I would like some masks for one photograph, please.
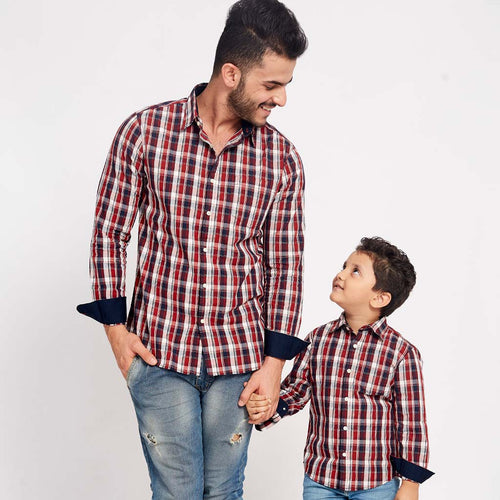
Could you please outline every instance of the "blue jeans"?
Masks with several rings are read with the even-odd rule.
[[[349,500],[393,500],[399,488],[399,479],[395,478],[390,481],[372,489],[352,491],[346,491],[330,488],[315,482],[305,474],[303,485],[303,500],[332,500],[336,499]]]
[[[140,358],[136,356],[127,375],[127,382],[136,411],[142,445],[149,471],[154,500],[196,500],[200,499],[221,500],[242,500],[244,473],[247,457],[247,452],[252,426],[247,423],[248,415],[245,408],[238,407],[237,403],[245,381],[249,379],[251,374],[210,377],[205,368],[200,376],[182,374],[148,365]]]

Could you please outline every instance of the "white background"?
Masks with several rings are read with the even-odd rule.
[[[420,348],[424,359],[431,451],[430,468],[438,473],[422,487],[421,499],[499,499],[497,476],[499,467],[498,382],[499,251],[500,9],[499,0],[380,0],[288,0],[310,39],[310,50],[298,61],[286,108],[273,111],[271,121],[295,143],[304,161],[307,179],[307,236],[304,315],[301,336],[340,313],[328,300],[331,278],[362,236],[382,235],[405,250],[417,268],[418,282],[407,303],[390,318],[393,325]],[[7,499],[147,499],[148,480],[131,403],[101,326],[75,312],[75,304],[91,300],[87,264],[96,188],[107,151],[117,127],[130,113],[153,103],[186,96],[196,83],[209,80],[215,47],[231,1],[89,0],[85,2],[1,0],[0,147],[2,235],[1,253],[0,446],[0,497]],[[301,498],[302,454],[308,416],[307,410],[266,432],[253,434],[245,483],[246,499]],[[130,251],[132,273],[135,250]]]

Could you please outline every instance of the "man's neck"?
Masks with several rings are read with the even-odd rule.
[[[227,103],[227,94],[220,87],[217,80],[211,80],[203,91],[197,98],[198,113],[203,124],[203,130],[209,138],[212,145],[218,154],[227,142],[241,127],[241,120],[230,108]]]

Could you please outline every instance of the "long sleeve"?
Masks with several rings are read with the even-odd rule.
[[[397,367],[393,389],[394,399],[394,416],[397,445],[397,456],[390,458],[395,470],[402,476],[417,482],[422,482],[429,478],[434,473],[426,469],[428,461],[428,442],[421,357],[417,349],[411,346]]]
[[[293,146],[283,163],[283,174],[281,188],[267,217],[263,236],[264,240],[265,289],[264,312],[266,331],[265,354],[283,359],[291,359],[306,346],[296,336],[299,330],[302,304],[303,240],[303,210],[302,205],[304,182],[302,163]]]
[[[78,306],[78,311],[104,323],[115,323],[124,322],[126,318],[125,288],[126,274],[126,249],[140,201],[142,186],[142,138],[136,114],[122,124],[115,137],[106,161],[98,189],[93,233],[91,243],[90,272],[94,302]]]

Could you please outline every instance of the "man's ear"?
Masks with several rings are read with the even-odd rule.
[[[221,76],[226,87],[232,90],[236,88],[241,80],[242,75],[241,71],[238,67],[231,63],[225,63],[221,69]]]
[[[390,292],[382,291],[377,291],[375,295],[370,299],[370,304],[373,308],[377,309],[381,309],[388,305],[391,302],[392,296]]]

